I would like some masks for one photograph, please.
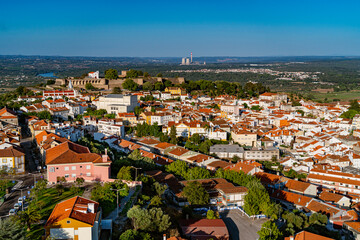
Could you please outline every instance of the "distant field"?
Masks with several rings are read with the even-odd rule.
[[[319,100],[324,101],[324,100],[326,97],[328,101],[333,101],[333,99],[339,99],[343,101],[346,101],[354,99],[360,99],[360,90],[353,90],[355,91],[343,92],[339,92],[325,93],[311,92],[310,94],[314,96],[315,97],[314,100]]]

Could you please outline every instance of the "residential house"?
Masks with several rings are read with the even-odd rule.
[[[45,234],[53,239],[62,239],[85,240],[99,240],[101,233],[101,228],[102,212],[98,202],[93,201],[82,197],[77,196],[72,198],[65,200],[57,204],[53,210],[45,225]]]
[[[46,153],[47,179],[49,183],[56,184],[62,176],[69,182],[74,182],[79,177],[83,178],[87,181],[110,181],[110,166],[111,162],[106,152],[103,156],[95,153],[91,153],[88,148],[71,142],[67,141],[47,150]]]
[[[9,171],[14,171],[15,174],[20,174],[25,173],[25,154],[21,148],[16,146],[9,146],[9,147],[2,149],[0,149],[0,168]]]
[[[257,134],[246,130],[239,129],[235,129],[231,131],[231,136],[234,142],[235,142],[241,145],[252,146],[252,147],[256,146],[257,140]]]
[[[216,154],[219,158],[232,158],[236,156],[241,159],[244,157],[244,149],[238,145],[236,144],[231,145],[221,144],[218,144],[211,146],[209,151],[211,155],[212,154]]]

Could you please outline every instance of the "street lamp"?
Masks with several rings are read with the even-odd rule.
[[[136,169],[135,182],[137,179],[137,170],[139,169],[143,169],[141,168],[137,168],[133,166],[131,167],[135,169]]]
[[[272,229],[271,228],[263,227],[264,228],[268,230],[270,230],[270,238],[271,240]]]
[[[36,175],[39,173],[27,173],[34,176],[34,185],[35,187],[36,179]],[[39,172],[42,177],[42,174],[40,172],[39,170]]]
[[[118,195],[119,191],[124,190],[125,190],[125,188],[119,189],[113,189],[111,188],[110,190],[118,192],[117,193],[117,218],[119,215],[119,200]]]

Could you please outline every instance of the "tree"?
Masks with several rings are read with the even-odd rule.
[[[138,116],[144,111],[141,107],[137,106],[134,108],[134,114]]]
[[[163,83],[161,82],[156,82],[154,85],[154,89],[160,91],[164,90],[164,88],[165,88]]]
[[[154,85],[150,82],[145,82],[143,85],[143,90],[147,90],[150,91],[154,89]]]
[[[159,73],[155,76],[159,77],[163,77],[163,74],[161,73]]]
[[[200,167],[193,167],[187,171],[187,175],[186,178],[187,180],[202,179],[206,179],[211,177],[211,176],[208,170]]]
[[[41,220],[41,217],[39,209],[35,207],[30,207],[30,205],[27,209],[18,213],[18,217],[21,223],[27,226],[27,231],[31,231],[30,230],[31,225],[36,223]]]
[[[356,114],[357,116],[358,112],[356,110],[350,109],[352,110],[349,110],[345,112],[340,115],[340,118],[351,119],[353,119]]]
[[[130,166],[123,166],[119,171],[117,175],[117,178],[123,180],[127,180],[131,181],[133,180],[131,172],[132,167]]]
[[[246,196],[245,195],[244,209],[250,216],[252,215],[256,215],[262,212],[265,213],[268,209],[268,208],[271,204],[270,198],[268,193],[263,185],[258,181],[252,181],[247,184],[248,190],[248,192]]]
[[[105,71],[105,78],[108,79],[117,79],[118,77],[118,71],[114,69],[109,69]]]
[[[207,219],[219,219],[219,214],[217,211],[216,213],[212,210],[208,210],[206,215],[207,217]]]
[[[38,112],[37,115],[40,120],[46,119],[47,120],[51,120],[52,118],[51,113],[49,111],[45,110],[44,111]]]
[[[141,230],[146,230],[150,228],[153,223],[152,222],[151,216],[147,210],[145,209],[139,208],[141,207],[137,205],[133,207],[127,212],[127,217],[131,219],[132,223],[133,226],[136,231],[140,229]]]
[[[160,232],[164,232],[165,231],[170,227],[171,223],[169,215],[165,214],[164,213],[161,209],[162,208],[153,208],[149,210],[149,215],[151,216],[152,222],[152,231]]]
[[[0,219],[0,240],[25,240],[26,238],[26,233],[24,227],[13,218],[4,218]]]
[[[350,103],[350,108],[349,106],[348,110],[354,110],[358,112],[360,112],[360,106],[357,99],[353,100],[351,100]]]
[[[58,184],[55,186],[56,190],[57,191],[59,196],[64,192],[64,186],[62,184]]]
[[[148,72],[144,72],[144,74],[143,74],[145,78],[146,78],[150,77],[150,74]]]
[[[209,203],[209,195],[206,191],[205,189],[199,182],[195,181],[191,181],[187,183],[187,184],[183,189],[183,195],[187,198],[188,202],[192,205],[204,205]]]
[[[132,69],[129,69],[131,70],[127,71],[126,76],[128,78],[136,78],[140,75],[142,75],[142,73],[143,72]]]
[[[84,178],[80,177],[77,177],[75,181],[75,182],[78,187],[82,187],[80,186],[85,182]]]
[[[156,195],[156,196],[153,197],[150,201],[149,207],[150,206],[159,206],[163,204],[161,199],[160,197]]]
[[[163,184],[158,183],[160,182],[155,182],[153,185],[158,196],[162,196],[167,188],[167,185]]]
[[[186,163],[186,162],[178,160],[177,160],[166,166],[166,171],[173,173],[176,175],[180,176],[184,176],[183,177],[187,175],[188,167]]]
[[[85,85],[85,89],[88,90],[93,90],[96,88],[90,83],[86,83]]]
[[[120,87],[114,87],[112,93],[115,94],[121,94],[121,92],[122,92]]]
[[[262,240],[276,240],[281,238],[282,234],[273,221],[268,221],[264,223],[263,223],[260,231],[258,231],[258,233],[260,237],[259,239]]]
[[[174,124],[171,128],[170,133],[170,142],[171,144],[175,144],[176,146],[177,142],[176,134],[177,136],[176,132],[176,128]]]
[[[123,88],[131,91],[136,91],[138,87],[138,84],[136,83],[131,79],[126,79],[122,85]]]
[[[199,144],[201,141],[201,136],[197,133],[193,134],[189,139],[191,141],[195,144]]]

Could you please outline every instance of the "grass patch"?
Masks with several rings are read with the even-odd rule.
[[[65,188],[63,194],[59,195],[55,188],[48,188],[44,190],[40,197],[39,195],[38,202],[42,201],[44,204],[40,211],[42,221],[43,220],[47,220],[50,215],[56,204],[64,200],[68,199],[77,195],[81,196],[83,192],[83,189],[81,189],[81,192],[77,194],[71,192],[69,188]],[[33,224],[30,230],[27,234],[27,239],[37,240],[41,240],[42,237],[44,232],[44,226],[41,224]]]
[[[325,93],[311,92],[310,94],[314,96],[314,99],[312,100],[320,101],[318,100],[324,101],[324,100],[326,97],[328,101],[332,102],[334,98],[335,99],[338,99],[342,101],[348,101],[354,99],[358,99],[360,96],[360,91],[358,90],[348,91],[350,92],[343,91],[339,92]]]
[[[62,201],[75,196],[76,195],[67,188],[65,188],[63,194],[59,195],[55,188],[47,188],[44,192],[39,198],[38,200],[44,202],[44,206],[41,210],[40,213],[42,217],[43,220],[46,220],[50,215],[52,211],[56,204]],[[77,195],[81,196],[83,192],[83,190]]]

